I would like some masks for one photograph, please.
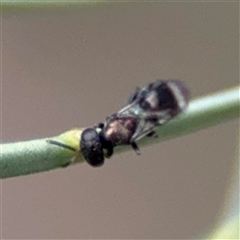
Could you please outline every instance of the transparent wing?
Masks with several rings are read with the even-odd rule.
[[[138,140],[153,132],[156,127],[165,123],[173,118],[183,111],[187,107],[190,95],[188,89],[182,81],[178,80],[157,80],[156,82],[152,83],[141,89],[137,88],[130,98],[129,105],[118,111],[117,116],[122,118],[127,117],[131,117],[139,119],[139,123],[137,128],[132,137],[132,141]]]

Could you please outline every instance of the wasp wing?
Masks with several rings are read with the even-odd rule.
[[[184,111],[188,104],[190,95],[187,87],[182,81],[178,80],[157,80],[156,82],[152,83],[141,89],[137,88],[130,98],[130,104],[125,107],[117,112],[117,116],[122,118],[126,117],[130,117],[134,118],[139,119],[139,123],[134,134],[133,133],[132,139],[133,141],[138,140],[153,132],[156,127],[165,123],[179,114]]]

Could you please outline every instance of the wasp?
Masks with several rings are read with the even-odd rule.
[[[137,87],[133,93],[129,98],[127,106],[123,108],[119,111],[106,118],[105,123],[100,123],[94,127],[85,129],[81,136],[81,150],[84,157],[89,164],[93,166],[101,166],[104,162],[104,157],[110,158],[113,153],[114,147],[122,145],[131,145],[134,151],[138,154],[140,154],[139,148],[136,142],[142,138],[156,136],[155,129],[159,126],[164,124],[177,116],[187,108],[189,101],[190,93],[186,85],[180,80],[157,80],[154,82],[149,84],[145,87],[141,88]]]

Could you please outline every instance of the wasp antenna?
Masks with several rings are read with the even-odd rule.
[[[54,145],[67,149],[75,152],[78,151],[76,149],[70,146],[60,142],[54,140],[48,139],[45,141],[47,142]]]

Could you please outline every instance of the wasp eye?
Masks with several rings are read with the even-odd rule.
[[[84,141],[86,142],[91,141],[97,139],[98,139],[98,134],[95,129],[91,128],[88,128],[84,130],[81,136],[83,142]]]

